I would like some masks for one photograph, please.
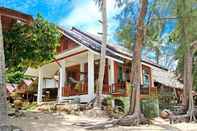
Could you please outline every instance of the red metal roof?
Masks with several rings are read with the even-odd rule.
[[[13,93],[11,92],[15,91],[15,88],[12,84],[8,83],[7,82],[6,87],[6,88],[9,93]]]
[[[23,80],[24,83],[28,86],[32,84],[34,82],[31,80]]]

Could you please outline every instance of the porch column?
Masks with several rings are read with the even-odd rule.
[[[65,61],[63,61],[60,63],[61,67],[59,67],[59,74],[60,72],[59,81],[58,95],[58,102],[59,104],[62,100],[63,89],[65,85],[65,74],[66,76],[65,69]]]
[[[114,75],[115,75],[114,72],[114,61],[110,59],[108,59],[109,63],[109,85],[115,84],[114,83],[115,80]]]
[[[84,74],[81,73],[84,72],[84,63],[81,63],[80,66],[80,80],[83,80],[84,78]]]
[[[42,95],[43,89],[42,91],[44,83],[43,76],[43,72],[41,67],[39,70],[38,82],[38,86],[37,99],[37,101],[38,105],[41,101],[42,103]]]
[[[141,70],[140,68],[141,73],[140,71],[141,77],[141,85],[145,84],[143,82],[143,71],[142,62],[141,64],[141,68],[140,66]]]
[[[94,54],[90,52],[88,52],[88,99],[91,100],[93,99],[94,95]]]

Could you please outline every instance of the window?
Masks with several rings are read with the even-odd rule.
[[[147,69],[143,69],[143,88],[148,88],[150,85],[150,74]]]
[[[118,67],[118,81],[123,81],[123,69],[121,64],[119,64]]]

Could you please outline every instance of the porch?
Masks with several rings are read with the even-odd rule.
[[[95,83],[97,82],[99,69],[99,55],[93,53],[87,50],[84,50],[80,47],[76,47],[80,49],[73,49],[67,52],[63,56],[59,55],[52,63],[47,64],[43,66],[38,69],[27,71],[26,73],[37,76],[38,78],[38,85],[37,102],[39,103],[43,101],[43,96],[47,93],[43,92],[47,89],[52,88],[57,91],[57,101],[60,102],[69,99],[79,98],[81,102],[88,102],[92,100],[95,96]],[[106,62],[104,79],[103,86],[103,95],[124,96],[130,96],[131,92],[131,86],[129,81],[130,71],[130,64],[125,64],[121,63],[109,58],[106,58]],[[141,86],[141,92],[142,96],[145,95],[157,94],[157,90],[153,87],[150,68],[143,66],[142,82],[143,86]]]

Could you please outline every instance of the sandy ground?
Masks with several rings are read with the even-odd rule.
[[[73,123],[85,122],[92,123],[98,123],[107,120],[106,118],[99,118],[95,119],[86,117],[88,116],[81,115],[77,116],[75,115],[71,115],[56,113],[41,113],[25,112],[25,117],[15,118],[10,118],[10,122],[15,126],[22,128],[25,131],[86,131],[85,127],[81,127],[73,125]],[[197,131],[197,123],[182,123],[171,125],[168,122],[158,118],[154,120],[154,124],[152,125],[146,125],[135,127],[125,127],[119,126],[103,130],[106,131]],[[96,130],[99,131],[101,130]]]

